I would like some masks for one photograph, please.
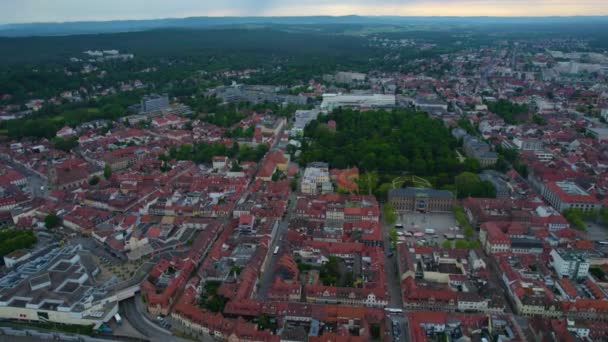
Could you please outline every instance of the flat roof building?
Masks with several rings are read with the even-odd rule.
[[[0,318],[7,319],[48,322],[54,322],[63,324],[92,325],[98,327],[103,323],[109,321],[118,310],[118,301],[108,299],[114,294],[109,293],[110,282],[102,282],[98,280],[100,270],[91,255],[82,251],[80,245],[53,249],[49,252],[16,267],[0,279]]]
[[[379,108],[388,108],[396,106],[396,99],[395,95],[371,94],[364,95],[344,94],[323,94],[323,101],[321,105],[321,109],[326,110],[333,110],[342,107],[356,107]]]

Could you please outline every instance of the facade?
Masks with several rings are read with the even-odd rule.
[[[560,277],[565,277],[573,279],[579,279],[587,277],[590,266],[590,262],[586,254],[573,251],[559,249],[561,250],[552,250],[550,254],[552,258],[552,265]]]
[[[314,195],[320,193],[329,193],[333,191],[333,187],[330,180],[329,168],[327,163],[322,163],[312,163],[308,165],[304,172],[301,183],[301,192],[307,194]]]
[[[544,185],[542,194],[547,201],[557,210],[561,212],[567,209],[579,209],[582,211],[592,211],[601,208],[601,203],[594,196],[589,194],[574,182],[566,181],[562,181],[560,182],[549,182]]]
[[[543,149],[543,145],[541,140],[537,139],[523,138],[516,138],[514,139],[513,140],[513,144],[519,149],[523,151],[540,151]]]
[[[381,108],[388,108],[396,106],[396,99],[395,95],[372,94],[364,95],[342,94],[323,94],[323,101],[321,105],[321,109],[330,111],[342,107],[358,107]]]
[[[388,200],[398,212],[451,212],[455,204],[455,200],[454,196],[450,191],[444,190],[439,190],[424,188],[417,188],[410,187],[402,189],[391,189],[388,193]]]
[[[488,222],[481,225],[480,234],[479,238],[481,242],[482,246],[488,254],[492,254],[508,252],[511,247],[511,240],[496,224],[492,222]]]

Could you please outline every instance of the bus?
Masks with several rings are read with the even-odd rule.
[[[387,313],[394,314],[402,314],[403,312],[403,310],[398,308],[385,308],[385,310]]]
[[[279,250],[279,246],[278,246],[276,247],[275,248],[273,254],[276,255],[278,254]]]

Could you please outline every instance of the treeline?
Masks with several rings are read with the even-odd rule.
[[[603,208],[599,210],[591,211],[582,211],[576,208],[572,208],[564,210],[563,215],[568,221],[572,227],[582,231],[586,231],[586,226],[585,222],[596,222],[604,225],[608,225],[608,208]]]
[[[140,91],[122,93],[90,101],[86,103],[75,103],[58,106],[49,106],[45,107],[38,112],[22,119],[4,121],[0,123],[0,128],[7,130],[8,136],[13,139],[19,139],[25,137],[50,138],[54,137],[56,132],[65,125],[73,126],[98,119],[115,120],[128,114],[127,109],[128,106],[138,103],[144,93]]]
[[[496,114],[502,118],[507,124],[516,124],[519,122],[518,118],[519,116],[527,114],[529,110],[528,106],[524,104],[517,104],[504,99],[499,100],[494,102],[486,102],[489,111]]]
[[[247,146],[240,146],[235,142],[230,148],[223,144],[217,143],[210,144],[204,143],[198,143],[193,145],[189,144],[185,144],[178,147],[174,147],[170,148],[168,155],[160,155],[159,159],[164,162],[171,160],[188,160],[197,163],[211,163],[214,156],[226,156],[230,158],[236,158],[239,162],[246,161],[252,161],[257,162],[262,159],[269,149],[265,144],[259,144],[254,148]]]
[[[16,250],[29,248],[38,241],[32,230],[24,230],[8,229],[6,230],[0,230],[0,263],[4,265],[4,261],[3,257],[7,255]]]

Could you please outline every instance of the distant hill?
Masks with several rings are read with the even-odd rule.
[[[403,25],[414,24],[433,24],[442,23],[484,25],[503,24],[556,23],[562,24],[591,23],[589,22],[608,23],[608,17],[507,17],[408,17],[386,16],[371,17],[361,16],[308,16],[304,17],[197,17],[174,19],[135,20],[113,21],[49,23],[32,23],[0,25],[0,36],[9,37],[38,36],[51,36],[142,31],[154,29],[177,28],[188,28],[192,29],[203,28],[254,25],[296,25],[371,24]]]

